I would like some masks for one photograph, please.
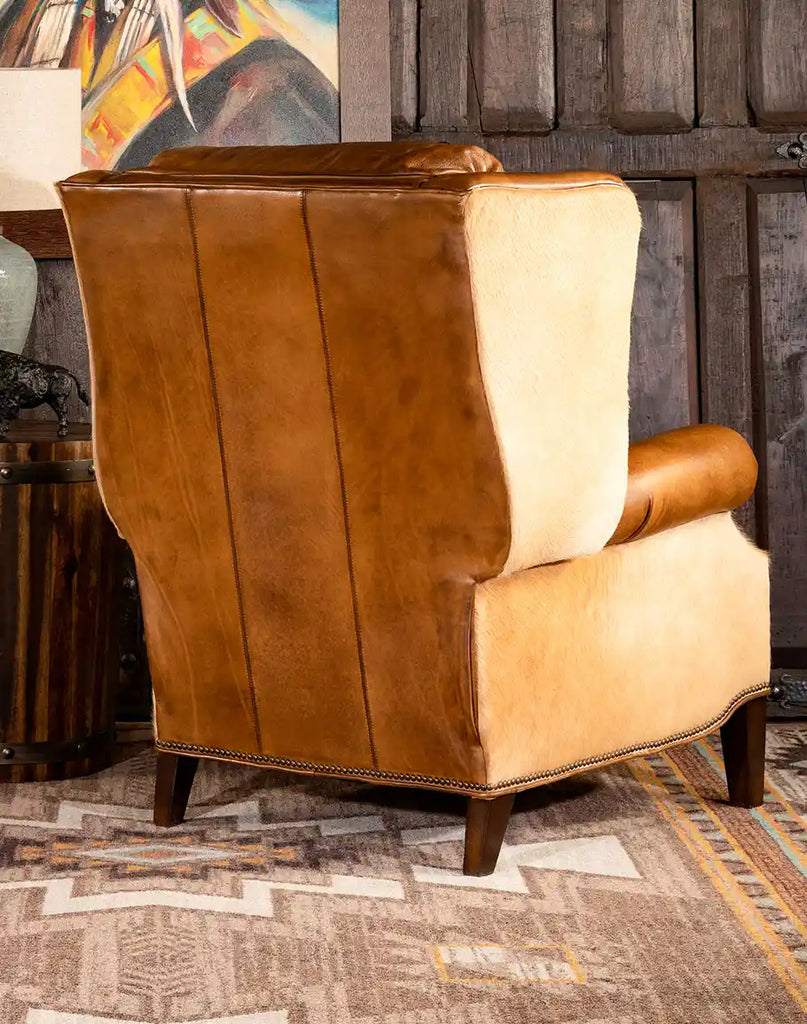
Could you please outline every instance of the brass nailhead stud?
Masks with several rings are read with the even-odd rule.
[[[12,470],[8,467],[4,467],[0,469],[0,475],[3,479],[7,479],[11,478],[12,474]]]
[[[10,760],[14,758],[14,752],[13,748],[6,747],[1,750],[0,753],[5,760]]]

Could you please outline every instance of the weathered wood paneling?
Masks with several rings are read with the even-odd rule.
[[[710,0],[696,4],[697,74],[698,118],[700,125],[736,125],[748,123],[748,111],[746,98],[747,80],[745,0]]]
[[[642,212],[642,227],[632,319],[630,371],[630,428],[632,441],[698,421],[697,330],[695,316],[695,267],[694,263],[692,187],[690,182],[647,182],[632,184]]]
[[[751,175],[777,173],[802,175],[794,163],[776,154],[776,148],[793,139],[792,131],[769,133],[741,127],[712,127],[681,133],[643,135],[622,133],[618,131],[590,131],[557,130],[544,135],[513,134],[501,135],[466,132],[449,133],[430,130],[407,137],[428,140],[441,139],[483,146],[500,158],[508,170],[545,171],[590,169],[612,171],[625,177],[678,178],[706,175]]]
[[[752,182],[749,197],[753,299],[752,333],[758,376],[756,383],[761,417],[759,426],[765,440],[762,482],[767,495],[767,514],[762,518],[771,556],[772,602],[774,621],[772,642],[774,647],[807,647],[807,496],[807,262],[807,204],[803,190],[797,183]]]
[[[72,260],[42,260],[38,262],[39,283],[33,324],[23,355],[43,362],[60,364],[78,375],[85,386],[89,386],[89,356],[77,278]],[[90,411],[78,399],[74,391],[69,401],[68,414],[71,422],[90,422]],[[23,418],[54,420],[54,414],[46,406],[22,413]]]
[[[694,33],[692,0],[668,0],[650,4],[643,0],[609,0],[609,43],[611,86],[611,115],[613,124],[630,131],[682,131],[694,125],[695,105]]]
[[[807,126],[807,4],[802,0],[766,0],[750,4],[750,99],[758,124]]]
[[[483,131],[521,131],[546,130],[554,124],[555,107],[554,0],[488,0],[483,4],[471,4],[472,55],[471,80],[479,106],[480,125]]]
[[[737,430],[750,444],[754,443],[752,406],[749,279],[746,219],[746,186],[744,180],[735,178],[702,178],[697,181],[695,192],[699,273],[699,285],[702,417],[704,422],[722,424]],[[735,514],[737,519],[749,536],[755,536],[754,498]]]
[[[424,127],[433,127],[452,130],[464,128],[468,122],[468,0],[420,0],[420,124]]]
[[[390,47],[392,132],[411,131],[417,127],[418,105],[418,82],[417,75],[418,53],[418,0],[390,0]]]
[[[564,128],[584,126],[606,126],[608,122],[607,12],[607,0],[556,0],[557,106],[557,118],[559,126]]]

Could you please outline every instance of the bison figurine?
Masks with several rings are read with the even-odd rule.
[[[74,384],[79,398],[88,407],[90,402],[86,389],[75,375],[64,367],[36,362],[7,351],[0,350],[0,439],[4,438],[12,420],[17,417],[21,409],[32,409],[44,404],[48,404],[58,417],[58,436],[63,437],[68,433],[67,402]]]

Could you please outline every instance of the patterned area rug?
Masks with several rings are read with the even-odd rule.
[[[499,869],[487,880],[461,876],[461,803],[438,795],[291,776],[211,763],[200,766],[188,823],[172,831],[157,830],[149,824],[155,759],[147,750],[94,777],[68,782],[0,787],[0,1024],[510,1024],[786,1024],[803,1020],[807,1006],[807,856],[803,818],[807,803],[807,728],[791,723],[769,727],[768,791],[764,808],[751,812],[727,807],[717,738],[533,791],[518,800]]]

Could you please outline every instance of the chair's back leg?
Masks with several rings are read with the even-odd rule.
[[[463,871],[465,875],[482,876],[491,874],[495,869],[514,801],[514,794],[508,794],[492,799],[469,798],[468,802],[465,841],[465,850]]]
[[[765,734],[766,720],[766,697],[758,697],[739,707],[721,728],[721,737],[729,797],[729,801],[732,805],[744,807],[756,807],[763,803],[764,789]]]
[[[199,759],[195,757],[172,754],[158,751],[154,807],[154,825],[169,827],[183,822],[192,785]]]

